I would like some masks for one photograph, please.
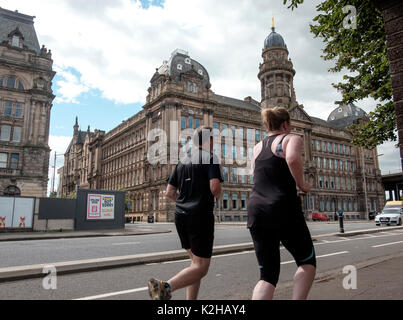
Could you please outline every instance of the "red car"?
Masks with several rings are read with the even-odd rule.
[[[312,220],[315,221],[328,221],[330,220],[329,217],[328,217],[323,213],[313,212],[312,215]]]

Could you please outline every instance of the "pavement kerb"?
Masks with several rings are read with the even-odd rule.
[[[14,235],[5,233],[0,236],[0,242],[16,241],[37,240],[51,240],[56,239],[79,238],[87,238],[106,237],[115,236],[113,237],[123,236],[146,235],[154,234],[167,233],[171,233],[171,230],[159,230],[161,231],[155,230],[157,231],[147,231],[125,232],[109,232],[89,233],[85,233],[79,234],[71,232],[63,234],[64,233],[35,234],[17,235],[19,234]]]
[[[0,268],[0,282],[10,281],[31,278],[43,277],[47,275],[43,272],[45,267],[55,267],[58,274],[63,274],[83,272],[122,267],[146,264],[158,263],[177,260],[187,259],[189,255],[183,250],[174,250],[172,251],[159,252],[122,256],[101,258],[51,263],[23,266]],[[247,243],[216,246],[213,250],[213,255],[219,255],[237,252],[248,251],[254,249],[253,242]],[[343,237],[369,233],[389,231],[403,228],[403,227],[392,227],[366,230],[362,230],[345,233],[336,233],[312,236],[313,241],[317,241],[319,238],[331,236],[339,236]]]

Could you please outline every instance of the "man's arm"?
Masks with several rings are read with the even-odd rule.
[[[217,178],[210,180],[210,188],[211,192],[217,200],[218,199],[219,199],[221,195],[222,189],[221,185],[221,181]]]
[[[169,184],[167,186],[166,193],[166,197],[173,201],[176,201],[177,195],[177,188],[176,188],[173,186]]]

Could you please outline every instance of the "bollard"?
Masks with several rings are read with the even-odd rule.
[[[343,215],[343,211],[341,210],[338,211],[339,219],[340,233],[344,233]]]

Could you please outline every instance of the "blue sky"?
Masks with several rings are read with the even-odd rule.
[[[51,49],[56,75],[53,82],[54,100],[51,116],[49,145],[52,150],[51,161],[53,167],[53,152],[64,153],[71,139],[76,116],[78,115],[80,130],[97,129],[108,131],[139,111],[145,102],[149,82],[157,68],[170,58],[171,53],[178,48],[188,51],[190,56],[202,64],[209,73],[213,91],[218,94],[240,99],[250,96],[260,102],[260,84],[257,76],[264,40],[271,31],[272,16],[275,17],[276,31],[283,36],[296,71],[294,82],[297,100],[309,115],[326,119],[336,107],[335,103],[341,96],[330,84],[343,81],[343,74],[332,74],[327,71],[334,63],[320,59],[323,47],[322,40],[313,38],[308,25],[317,14],[315,7],[321,0],[306,1],[294,11],[287,9],[282,0],[140,0],[40,0],[0,0],[0,7],[35,16],[35,27],[40,45]],[[399,151],[394,146],[397,142],[388,142],[378,148],[381,169],[384,173],[401,169]],[[355,104],[367,112],[373,111],[377,101],[366,99]],[[63,157],[58,157],[56,167],[63,165]]]

